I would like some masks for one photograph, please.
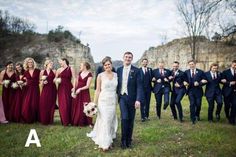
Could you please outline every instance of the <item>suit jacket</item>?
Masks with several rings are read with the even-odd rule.
[[[164,76],[161,76],[159,69],[159,68],[155,69],[154,68],[152,76],[156,79],[156,81],[154,81],[154,86],[153,91],[156,95],[162,88],[167,88],[165,89],[170,91],[171,85],[170,87],[170,83],[169,76],[171,76],[171,71],[167,69],[164,69]],[[166,82],[165,83],[164,78],[167,78],[168,80],[168,82]],[[160,79],[161,79],[161,83],[158,83],[157,80]]]
[[[134,66],[132,64],[131,67],[128,78],[127,91],[128,89],[128,95],[130,99],[130,100],[134,101],[138,101],[142,102],[143,100],[143,86],[142,84],[140,70]],[[117,68],[118,83],[117,92],[119,99],[120,99],[122,87],[123,74],[123,70],[124,66]]]
[[[191,73],[190,69],[189,69],[185,71],[186,79],[186,83],[187,81],[189,85],[187,91],[187,95],[190,92],[194,92],[192,93],[196,94],[197,97],[202,97],[203,95],[203,91],[202,86],[206,85],[204,84],[200,81],[204,79],[206,80],[205,74],[204,71],[200,70],[201,69],[196,69],[196,72],[194,78],[191,77]],[[199,84],[199,86],[195,87],[197,86],[194,86],[194,82],[198,82]]]
[[[144,92],[145,91],[150,91],[151,93],[152,89],[152,77],[153,79],[152,74],[152,68],[147,67],[147,74],[144,74],[142,67],[140,69],[141,78],[143,85]]]
[[[230,95],[233,90],[236,90],[236,85],[232,86],[230,86],[230,82],[232,81],[236,81],[236,80],[232,74],[231,71],[231,69],[226,69],[228,70],[223,71],[222,75],[222,79],[226,79],[227,82],[225,83],[224,84],[222,89],[223,95],[227,97],[228,96]]]
[[[177,71],[176,75],[174,75],[174,71],[172,69],[171,74],[171,76],[175,77],[172,79],[174,80],[170,80],[173,82],[172,87],[172,91],[177,93],[181,92],[185,93],[186,91],[186,89],[183,83],[186,79],[185,73],[183,71],[179,70]],[[181,86],[179,87],[175,87],[176,82],[177,83]]]
[[[222,79],[221,74],[220,72],[217,72],[217,78],[215,80],[213,79],[210,71],[209,71],[205,73],[206,79],[208,81],[206,85],[205,94],[206,97],[213,97],[216,93],[217,95],[222,94],[220,86],[221,80]]]

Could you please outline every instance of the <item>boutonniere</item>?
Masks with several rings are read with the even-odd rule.
[[[134,75],[134,70],[131,69],[129,74],[130,74],[131,79]]]
[[[196,71],[196,75],[198,73],[197,69]]]
[[[179,72],[177,72],[176,75],[179,75]]]
[[[165,75],[166,74],[166,70],[164,70]]]

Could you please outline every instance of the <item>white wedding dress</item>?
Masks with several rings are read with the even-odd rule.
[[[118,74],[114,73],[112,81],[106,76],[104,72],[100,74],[101,78],[101,91],[98,100],[98,112],[96,121],[93,130],[89,133],[87,133],[87,136],[91,138],[99,147],[103,149],[107,149],[112,145],[113,141],[116,137],[117,128],[118,126],[118,122],[116,114],[116,110],[117,98],[116,90],[118,82],[117,75]]]

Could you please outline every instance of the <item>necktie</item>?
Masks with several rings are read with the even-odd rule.
[[[192,69],[192,78],[195,76],[194,69]]]
[[[215,81],[216,77],[216,73],[213,73],[213,78]]]
[[[147,72],[147,68],[145,68],[145,75]]]
[[[162,68],[161,70],[161,76],[163,76],[164,75],[163,70]]]

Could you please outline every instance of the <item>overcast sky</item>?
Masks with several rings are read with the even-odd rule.
[[[96,0],[27,0],[0,0],[0,9],[9,11],[11,15],[15,15],[33,22],[37,27],[36,31],[40,33],[45,33],[49,30],[54,29],[60,24],[70,31],[76,36],[79,37],[80,31],[82,32],[80,38],[83,44],[89,43],[95,62],[101,61],[103,57],[107,55],[111,56],[113,60],[118,60],[122,59],[124,51],[130,51],[134,53],[134,61],[136,61],[142,56],[143,52],[151,46],[158,46],[163,40],[163,36],[167,36],[167,41],[183,36],[182,30],[179,25],[179,15],[176,13],[175,0]],[[48,30],[47,27],[47,22],[48,24]]]

